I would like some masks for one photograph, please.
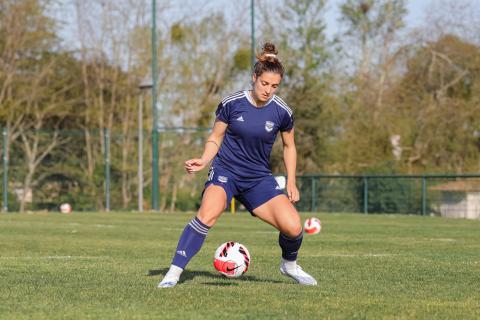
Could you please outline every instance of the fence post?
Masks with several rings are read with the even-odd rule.
[[[110,211],[110,156],[109,152],[110,148],[110,136],[109,129],[105,128],[104,131],[104,143],[105,149],[104,151],[105,157],[104,161],[105,165],[105,209],[107,212]]]
[[[159,118],[158,114],[157,97],[158,74],[157,65],[157,45],[156,4],[156,0],[152,0],[152,18],[151,31],[152,39],[151,37],[152,60],[151,66],[152,72],[152,144],[152,188],[151,192],[152,196],[152,210],[159,211],[159,176],[160,172],[159,167],[158,128],[158,124]]]
[[[364,195],[364,214],[368,214],[368,178],[367,176],[363,176]]]
[[[3,138],[3,153],[2,151],[3,159],[3,202],[2,211],[4,212],[8,212],[8,157],[7,153],[8,133],[8,129],[4,127],[2,132]]]
[[[316,191],[316,177],[312,176],[311,185],[311,210],[312,212],[316,212],[317,210],[317,206],[316,202],[317,198]]]
[[[138,211],[143,213],[143,91],[139,94],[138,117],[138,174],[137,172],[138,178]]]
[[[426,177],[424,176],[422,176],[422,216],[426,215],[426,202],[427,198],[426,181]]]

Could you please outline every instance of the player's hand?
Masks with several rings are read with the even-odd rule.
[[[204,161],[201,159],[195,158],[197,159],[192,159],[185,161],[184,165],[185,169],[189,174],[194,173],[203,169],[206,165],[205,161]]]
[[[300,194],[295,184],[288,184],[287,182],[287,194],[288,198],[291,203],[295,203],[299,201],[300,199]]]

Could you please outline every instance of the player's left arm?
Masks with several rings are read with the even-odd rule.
[[[294,128],[287,131],[281,132],[281,135],[283,143],[283,150],[284,162],[287,174],[287,185],[286,187],[289,200],[293,203],[299,201],[300,195],[298,189],[296,185],[296,173],[297,155],[295,143],[294,138]]]

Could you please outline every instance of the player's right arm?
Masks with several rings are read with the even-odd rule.
[[[203,155],[199,158],[190,159],[185,162],[185,168],[188,173],[193,173],[202,170],[215,156],[218,152],[221,144],[222,144],[226,131],[228,125],[221,121],[217,120],[214,124],[212,131],[207,140],[204,150]]]

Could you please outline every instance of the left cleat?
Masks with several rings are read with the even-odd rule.
[[[176,281],[174,280],[164,279],[158,284],[157,288],[170,288],[176,286],[178,282],[178,280]]]
[[[180,276],[183,271],[184,270],[176,266],[172,265],[169,270],[166,274],[163,279],[157,286],[157,288],[170,288],[176,286],[179,280]]]

